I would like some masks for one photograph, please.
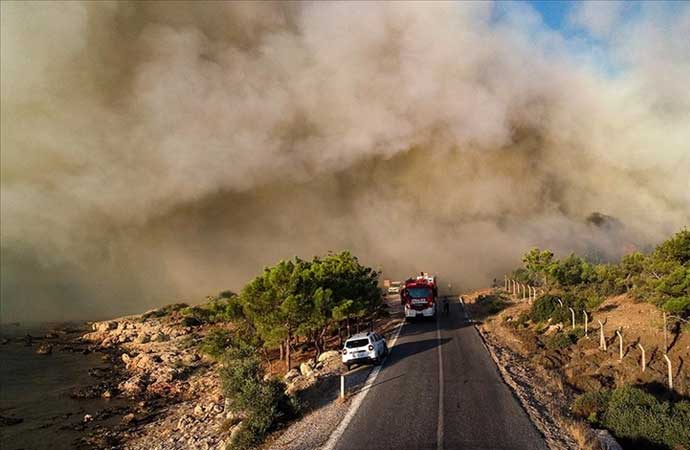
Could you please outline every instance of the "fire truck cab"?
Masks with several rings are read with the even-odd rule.
[[[423,272],[418,277],[406,279],[404,287],[400,292],[401,300],[406,318],[425,317],[435,317],[437,309],[437,302],[438,294],[436,277]]]

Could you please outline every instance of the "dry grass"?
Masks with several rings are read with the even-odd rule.
[[[591,428],[587,423],[582,421],[570,420],[566,427],[567,432],[571,435],[576,442],[580,450],[604,450],[604,449]]]

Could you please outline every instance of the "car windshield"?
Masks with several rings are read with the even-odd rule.
[[[408,295],[412,298],[425,298],[429,296],[430,290],[429,288],[425,287],[413,287],[407,289]]]
[[[346,342],[346,347],[349,348],[356,348],[365,346],[369,344],[369,343],[368,339],[355,339]]]

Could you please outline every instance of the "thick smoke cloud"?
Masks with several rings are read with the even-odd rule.
[[[2,2],[2,90],[1,155],[2,321],[93,317],[137,311],[180,299],[194,300],[226,288],[237,289],[262,267],[279,259],[348,248],[395,278],[424,269],[465,288],[484,285],[513,266],[530,246],[548,246],[560,252],[578,251],[603,259],[655,243],[690,222],[690,40],[690,7],[647,4],[622,20],[624,7],[608,8],[603,19],[586,6],[572,12],[571,24],[602,42],[564,38],[543,26],[537,14],[523,4],[431,4],[96,2]]]

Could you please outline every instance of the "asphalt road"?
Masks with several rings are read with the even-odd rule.
[[[476,331],[467,320],[460,304],[452,303],[450,316],[441,315],[438,323],[432,320],[408,322],[404,325],[394,348],[352,419],[334,447],[339,450],[386,450],[441,449],[486,450],[490,449],[531,450],[547,450],[544,441],[502,379]]]

